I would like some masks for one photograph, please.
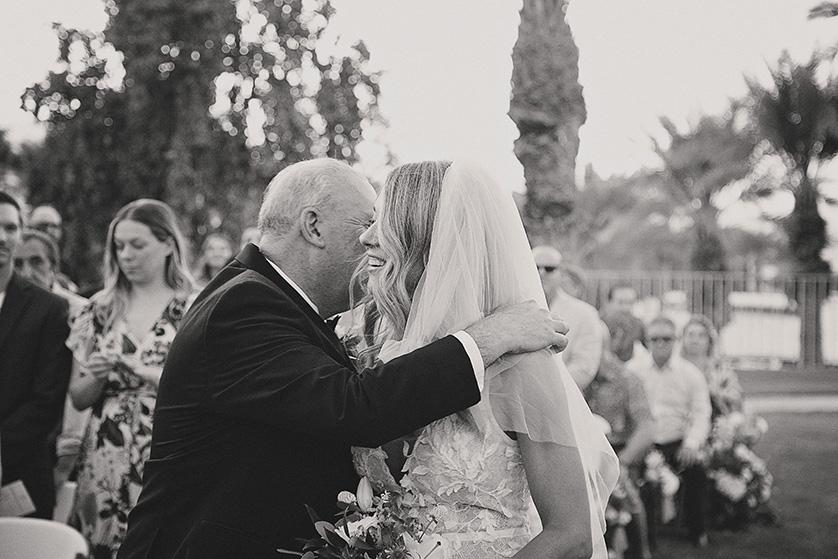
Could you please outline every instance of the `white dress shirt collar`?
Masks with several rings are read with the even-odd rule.
[[[263,254],[268,263],[272,266],[283,279],[288,282],[291,287],[310,305],[315,312],[319,315],[319,311],[317,307],[301,288],[276,264],[269,258]]]

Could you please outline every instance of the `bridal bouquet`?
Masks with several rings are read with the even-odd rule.
[[[724,519],[725,523],[734,527],[743,525],[754,517],[770,498],[773,478],[767,469],[764,461],[753,452],[752,447],[766,431],[767,425],[763,418],[738,412],[716,417],[710,440],[707,468],[707,476],[712,481],[716,493],[714,506],[719,517]]]
[[[395,496],[387,491],[375,496],[369,482],[365,476],[360,482],[356,494],[344,490],[338,496],[338,505],[343,511],[338,521],[333,524],[319,519],[313,509],[307,507],[319,537],[304,541],[302,559],[438,559],[434,553],[440,545],[430,545],[422,540],[430,526],[422,526],[417,519],[400,515],[395,502]]]

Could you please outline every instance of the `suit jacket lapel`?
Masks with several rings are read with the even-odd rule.
[[[354,368],[350,359],[346,353],[345,348],[334,332],[333,328],[327,324],[314,310],[308,302],[283,278],[277,272],[270,264],[255,245],[247,244],[236,257],[236,260],[246,267],[257,272],[271,280],[278,288],[295,302],[319,329],[343,362],[348,366]]]
[[[6,293],[2,308],[0,311],[0,348],[2,348],[6,339],[25,308],[28,298],[29,284],[22,281],[13,273],[7,286]]]

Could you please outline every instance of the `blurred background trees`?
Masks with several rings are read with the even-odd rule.
[[[327,155],[353,162],[357,159],[356,150],[366,128],[382,120],[378,112],[378,75],[368,69],[369,54],[362,43],[339,49],[323,37],[333,11],[328,0],[197,0],[186,2],[171,0],[106,0],[109,21],[102,35],[55,26],[60,42],[58,68],[23,94],[24,107],[49,125],[44,145],[28,149],[25,176],[30,204],[51,202],[65,213],[67,259],[74,264],[73,274],[83,286],[97,283],[106,227],[117,209],[137,197],[159,198],[171,204],[182,218],[185,231],[198,243],[211,231],[222,229],[236,239],[244,227],[254,224],[260,196],[270,177],[285,165],[304,159]]]

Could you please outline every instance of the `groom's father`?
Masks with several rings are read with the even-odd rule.
[[[531,303],[509,307],[465,329],[400,358],[357,373],[334,333],[323,319],[349,309],[349,279],[363,251],[358,238],[373,218],[374,189],[362,176],[343,163],[324,158],[290,165],[276,176],[266,190],[258,221],[262,235],[258,248],[250,243],[202,292],[183,321],[169,353],[159,388],[150,461],[146,465],[143,491],[129,519],[129,529],[118,558],[168,558],[291,557],[277,550],[299,550],[296,538],[316,536],[303,504],[311,505],[325,520],[334,518],[337,493],[357,486],[349,445],[377,446],[479,402],[484,367],[505,353],[531,351],[554,344],[565,347],[565,325]]]

